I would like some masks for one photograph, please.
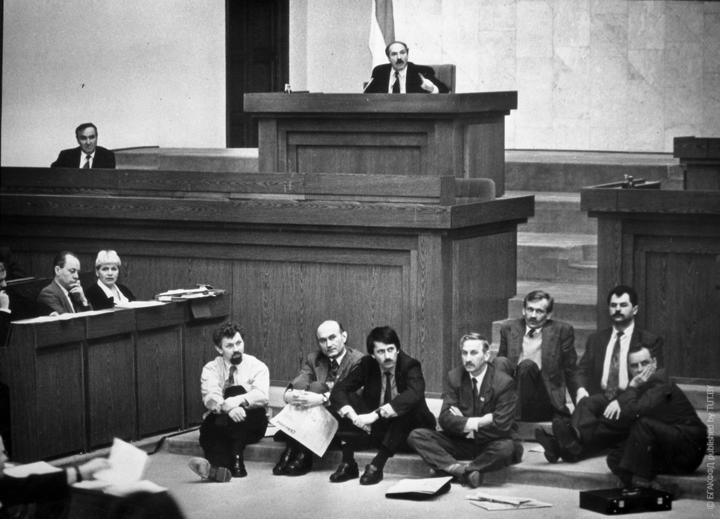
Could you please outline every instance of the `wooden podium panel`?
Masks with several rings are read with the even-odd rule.
[[[347,94],[298,94],[254,93],[244,94],[244,111],[251,113],[258,119],[259,139],[259,172],[331,173],[454,176],[460,178],[486,178],[494,180],[498,196],[504,195],[504,117],[517,107],[517,91],[437,95]]]
[[[619,189],[584,189],[581,194],[581,207],[598,219],[598,327],[609,326],[606,301],[607,292],[618,283],[632,285],[638,293],[640,310],[636,319],[638,325],[662,336],[665,344],[664,353],[665,364],[671,376],[694,383],[719,385],[720,342],[720,191],[682,191]]]
[[[182,360],[192,354],[201,365],[216,356],[210,341],[202,344],[188,342],[188,338],[209,337],[218,323],[227,318],[229,307],[227,299],[220,295],[208,303],[205,317],[194,317],[190,302],[171,303],[155,307],[86,313],[45,322],[29,320],[12,323],[8,346],[0,349],[0,376],[10,390],[13,459],[23,462],[60,456],[110,444],[114,436],[129,440],[180,428],[198,420],[185,414],[185,401],[200,400],[200,371],[192,370],[193,380],[186,380]],[[107,325],[105,336],[100,332]]]

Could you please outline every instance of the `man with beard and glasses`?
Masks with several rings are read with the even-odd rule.
[[[540,429],[536,429],[536,439],[545,449],[545,458],[553,464],[559,457],[571,463],[595,454],[624,440],[628,433],[627,425],[620,419],[620,405],[617,398],[628,386],[630,379],[627,359],[629,350],[642,346],[648,349],[660,369],[663,365],[662,358],[663,342],[661,338],[647,331],[638,329],[635,325],[635,317],[639,310],[637,293],[632,287],[621,285],[610,290],[607,298],[608,308],[612,324],[610,328],[592,334],[587,341],[585,352],[578,365],[579,388],[577,392],[577,405],[570,420],[556,417],[552,423],[553,436]]]
[[[489,344],[486,338],[476,333],[467,333],[459,341],[463,365],[448,372],[444,380],[443,400],[439,420],[442,432],[431,429],[414,429],[407,441],[435,471],[453,476],[457,482],[475,488],[482,484],[484,473],[498,470],[521,461],[523,449],[517,433],[517,426],[514,418],[517,399],[514,380],[489,363]]]
[[[387,459],[404,446],[411,430],[420,427],[435,428],[435,418],[428,409],[425,398],[425,383],[420,362],[401,351],[399,337],[391,327],[375,327],[366,338],[367,355],[362,357],[346,377],[335,384],[331,393],[331,401],[341,417],[337,437],[341,439],[342,461],[330,478],[331,482],[336,483],[359,477],[358,465],[354,459],[354,452],[370,443],[378,447],[378,452],[360,478],[360,485],[370,485],[378,483],[383,479],[383,470]],[[361,391],[356,399],[356,391]]]
[[[393,41],[386,47],[385,52],[390,63],[375,67],[372,72],[371,78],[365,88],[363,93],[429,93],[433,94],[449,92],[449,88],[435,77],[435,72],[432,67],[417,65],[408,61],[409,50],[406,44],[400,41]]]
[[[505,321],[500,328],[500,344],[498,354],[493,363],[496,369],[505,372],[517,381],[519,399],[516,414],[517,419],[527,421],[543,421],[550,420],[555,416],[571,416],[566,404],[566,387],[574,401],[579,387],[577,373],[577,356],[574,345],[574,329],[570,324],[552,319],[554,299],[547,292],[536,290],[527,294],[523,301],[522,318]]]
[[[201,376],[201,396],[207,411],[200,429],[200,444],[206,457],[190,459],[189,467],[204,479],[222,482],[228,481],[233,477],[247,477],[242,454],[246,445],[257,442],[264,436],[267,425],[266,407],[269,401],[269,371],[267,366],[255,357],[244,352],[244,331],[235,324],[225,323],[213,333],[213,340],[218,356],[204,366]]]

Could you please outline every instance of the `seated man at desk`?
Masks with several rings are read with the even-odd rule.
[[[201,393],[203,402],[207,410],[200,428],[200,444],[206,457],[190,459],[189,467],[204,479],[226,482],[232,477],[247,477],[247,472],[244,465],[243,452],[246,445],[257,442],[264,436],[267,425],[266,407],[269,401],[269,371],[267,366],[254,356],[244,352],[243,330],[235,324],[225,323],[214,332],[213,340],[218,356],[204,366],[201,377]]]
[[[97,140],[98,134],[97,127],[92,123],[88,122],[78,126],[75,131],[77,141],[79,146],[75,148],[67,149],[61,151],[56,161],[51,164],[51,168],[75,168],[86,169],[103,168],[114,169],[116,165],[114,152],[97,145]]]
[[[75,254],[64,249],[56,255],[54,261],[54,280],[41,291],[37,299],[41,313],[49,313],[53,315],[91,311],[92,307],[86,297],[79,279],[80,267],[80,262]]]
[[[429,93],[433,94],[449,92],[449,88],[435,77],[435,72],[431,67],[418,65],[408,61],[409,50],[406,44],[400,41],[393,41],[386,47],[385,51],[389,64],[379,65],[373,69],[371,78],[363,93]]]

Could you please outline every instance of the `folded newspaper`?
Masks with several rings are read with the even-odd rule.
[[[466,496],[466,500],[470,500],[473,505],[477,506],[489,511],[522,509],[551,507],[552,504],[525,497],[519,497],[491,494],[481,491],[476,493]]]

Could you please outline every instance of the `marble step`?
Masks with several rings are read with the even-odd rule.
[[[580,207],[580,192],[547,192],[528,190],[524,191],[510,190],[505,193],[505,197],[527,196],[532,194],[535,198],[535,215],[526,223],[518,226],[518,232],[555,233],[559,232],[596,235],[597,231],[597,220],[588,216]]]
[[[588,234],[558,233],[519,232],[517,238],[517,278],[522,279],[531,279],[536,280],[586,284],[595,284],[597,276],[597,253],[596,236]]]

